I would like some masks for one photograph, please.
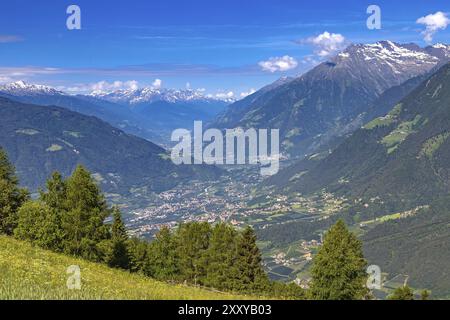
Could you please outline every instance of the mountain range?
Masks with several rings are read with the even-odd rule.
[[[439,265],[449,265],[449,236],[450,152],[450,62],[431,75],[427,77],[406,96],[395,104],[388,113],[367,123],[342,142],[335,150],[318,160],[304,160],[286,169],[264,183],[275,186],[277,193],[311,195],[325,191],[348,200],[348,206],[340,213],[351,224],[355,224],[363,229],[366,254],[370,262],[379,265],[388,272],[409,274],[413,286],[434,288],[440,294],[449,295],[450,277]],[[297,229],[304,231],[288,241],[304,236],[304,232],[311,234],[327,225],[327,220]],[[278,227],[263,232],[268,239],[280,231]],[[283,226],[286,233],[290,227]]]
[[[88,95],[71,95],[48,86],[25,83],[23,80],[0,86],[0,96],[27,103],[50,106],[58,106],[87,115],[95,116],[127,132],[163,145],[168,145],[170,141],[170,134],[174,129],[181,128],[190,129],[193,125],[194,120],[205,121],[210,121],[229,104],[229,100],[222,100],[209,97],[197,90],[180,90],[145,88],[133,90],[119,90],[112,92],[104,92],[96,91]]]
[[[164,89],[160,89],[149,87],[139,89],[119,90],[111,92],[94,92],[89,96],[97,100],[106,101],[120,105],[126,108],[152,128],[153,132],[158,133],[166,143],[170,140],[171,132],[176,129],[181,128],[192,130],[194,121],[201,121],[208,122],[212,120],[228,106],[234,100],[228,99],[223,100],[210,97],[206,95],[201,91],[188,89],[184,90]]]
[[[447,64],[423,82],[406,97],[398,102],[390,112],[369,122],[355,132],[324,159],[317,163],[299,179],[286,181],[287,176],[273,177],[272,181],[279,187],[306,193],[314,192],[325,188],[332,192],[355,197],[388,197],[399,206],[409,207],[424,204],[422,199],[429,202],[429,198],[443,196],[448,193],[449,170],[446,153],[447,133],[450,129],[450,65]],[[294,166],[288,169],[291,176],[297,173]]]
[[[358,128],[363,123],[364,115],[385,91],[415,77],[426,74],[450,60],[450,46],[441,44],[424,48],[411,44],[399,44],[389,41],[382,41],[374,44],[357,44],[349,46],[346,50],[324,62],[298,78],[281,81],[229,106],[210,127],[222,128],[249,127],[279,129],[283,152],[287,155],[301,157],[321,149],[333,148],[337,138],[347,134]]]

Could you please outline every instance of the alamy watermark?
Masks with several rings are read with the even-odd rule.
[[[371,30],[380,30],[382,26],[381,23],[381,8],[377,5],[370,5],[367,9],[367,14],[371,14],[370,15],[367,20],[366,24],[368,29]]]
[[[66,273],[70,276],[68,276],[66,284],[68,289],[71,290],[81,290],[81,270],[79,266],[77,265],[72,265],[67,268]]]
[[[381,269],[379,266],[375,265],[370,265],[367,269],[367,274],[369,275],[367,281],[366,285],[368,289],[373,290],[381,290],[382,286],[382,276]]]
[[[172,149],[171,156],[172,162],[177,165],[186,164],[231,165],[241,165],[248,164],[261,166],[260,171],[262,176],[270,176],[278,173],[280,156],[279,147],[279,129],[271,129],[269,134],[269,129],[259,129],[251,128],[245,130],[241,128],[222,130],[211,128],[203,132],[203,125],[202,121],[195,121],[194,126],[193,135],[188,129],[178,129],[172,132],[171,140],[179,143]]]
[[[66,13],[70,15],[69,16],[66,21],[66,25],[68,30],[80,30],[81,28],[81,10],[79,6],[77,5],[71,5],[67,7]]]

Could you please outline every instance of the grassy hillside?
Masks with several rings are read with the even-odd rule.
[[[109,268],[103,265],[93,263],[44,250],[5,236],[0,236],[0,300],[5,299],[136,299],[163,300],[204,300],[252,299],[253,297],[218,293],[202,289],[163,283],[135,274]],[[81,290],[68,290],[66,284],[69,275],[65,272],[70,265],[78,265],[81,270]]]

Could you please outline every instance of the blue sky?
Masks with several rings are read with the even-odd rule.
[[[426,26],[416,23],[417,19],[440,11],[450,17],[450,2],[446,0],[386,1],[359,1],[248,0],[196,0],[160,0],[133,0],[121,1],[86,0],[30,1],[17,0],[0,3],[0,82],[23,79],[30,82],[47,84],[73,91],[86,91],[96,88],[159,85],[170,88],[204,88],[206,92],[212,94],[233,92],[235,96],[257,89],[285,75],[298,75],[325,58],[321,45],[312,40],[325,32],[337,42],[336,50],[350,43],[363,43],[387,40],[402,42],[414,42],[425,46],[423,31]],[[68,30],[66,26],[66,8],[74,3],[81,8],[82,30]],[[382,30],[370,30],[366,27],[367,7],[372,4],[379,5],[382,15]],[[450,27],[432,33],[432,42],[450,42]]]

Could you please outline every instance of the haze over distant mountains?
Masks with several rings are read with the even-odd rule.
[[[221,128],[248,127],[263,128],[279,128],[284,153],[294,156],[303,156],[323,148],[333,147],[337,137],[347,134],[362,125],[362,116],[385,91],[414,77],[423,75],[450,60],[450,46],[441,44],[430,47],[422,48],[414,44],[399,44],[389,41],[383,41],[373,44],[357,44],[349,46],[346,50],[297,78],[276,84],[271,88],[265,88],[228,107],[211,126]]]
[[[26,83],[22,81],[0,86],[0,96],[27,103],[42,105],[52,105],[59,106],[87,115],[95,116],[125,131],[161,144],[167,145],[170,140],[171,131],[178,128],[192,128],[194,120],[208,121],[212,119],[232,101],[228,99],[223,100],[206,96],[198,90],[181,90],[146,88],[131,90],[120,90],[112,92],[94,92],[88,95],[71,95],[47,86]]]
[[[141,188],[141,192],[158,192],[173,187],[182,181],[216,177],[219,172],[216,168],[204,166],[175,166],[164,149],[148,141],[126,133],[95,117],[85,115],[55,106],[41,106],[23,103],[0,97],[0,146],[5,149],[16,168],[22,185],[26,186],[33,191],[45,186],[45,181],[56,169],[64,175],[69,175],[78,164],[83,164],[92,172],[105,192],[127,195],[131,194],[133,189]]]
[[[145,88],[122,90],[118,90],[110,92],[99,91],[95,91],[90,94],[90,96],[116,103],[133,106],[139,105],[145,103],[150,103],[162,101],[171,103],[193,101],[205,101],[214,102],[221,101],[230,103],[236,101],[231,98],[218,99],[204,94],[203,90],[190,90],[192,89],[180,90],[170,89],[150,87]]]

